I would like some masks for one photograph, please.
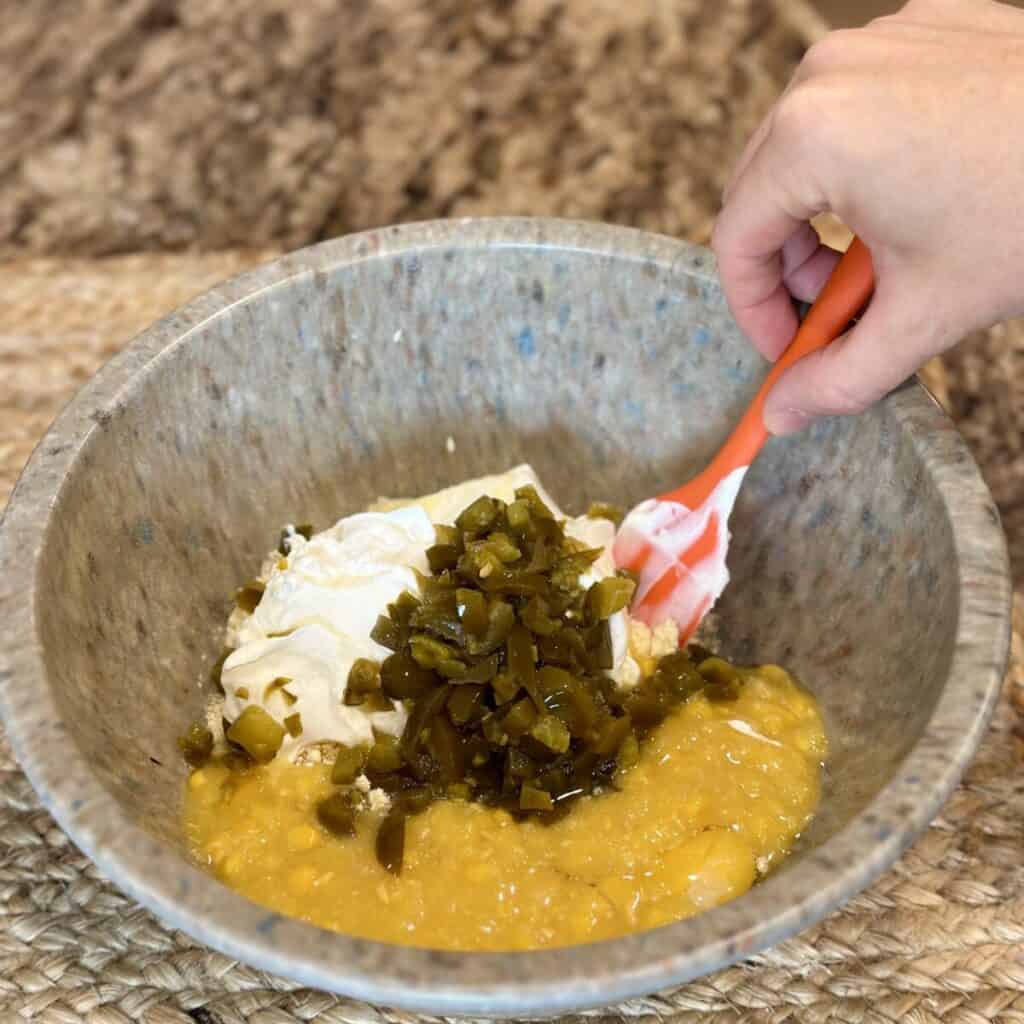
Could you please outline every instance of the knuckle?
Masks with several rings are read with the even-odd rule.
[[[786,94],[779,103],[773,121],[773,133],[778,135],[787,145],[795,144],[821,131],[828,123],[828,102],[825,89],[817,82],[810,80],[799,85]]]
[[[839,415],[853,415],[864,411],[875,398],[848,378],[838,375],[834,375],[823,384],[818,404],[829,413]]]
[[[839,65],[847,56],[855,43],[857,32],[853,30],[835,30],[826,35],[812,45],[806,52],[800,64],[805,72],[812,74],[826,72]]]

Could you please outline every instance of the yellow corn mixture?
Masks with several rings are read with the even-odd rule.
[[[813,816],[819,797],[819,774],[827,750],[823,724],[814,699],[777,666],[745,670],[739,698],[715,705],[698,695],[674,712],[643,745],[639,764],[623,776],[620,789],[580,800],[566,817],[551,825],[514,821],[506,812],[460,801],[440,801],[409,820],[403,871],[397,878],[380,866],[373,851],[378,816],[365,814],[354,839],[334,839],[317,824],[314,805],[332,791],[327,766],[298,766],[281,759],[234,776],[218,761],[192,773],[187,788],[185,822],[194,855],[225,883],[261,905],[330,929],[377,940],[441,949],[516,950],[562,946],[617,936],[685,918],[739,896],[783,859]]]

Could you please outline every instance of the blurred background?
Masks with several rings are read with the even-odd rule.
[[[354,230],[440,215],[529,214],[600,219],[706,242],[732,162],[812,41],[833,25],[855,25],[900,6],[885,0],[377,0],[31,0],[5,6],[0,36],[0,258],[8,259],[4,309],[0,314],[0,485],[8,484],[59,403],[136,329],[217,279],[278,252]],[[973,445],[1007,520],[1019,568],[1024,565],[1024,478],[1021,465],[1024,412],[1024,327],[1013,325],[982,333],[930,370],[927,378]]]

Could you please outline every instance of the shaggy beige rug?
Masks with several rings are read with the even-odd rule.
[[[506,213],[587,217],[689,236],[705,234],[733,158],[785,81],[817,22],[800,3],[754,0],[331,0],[37,0],[6,6],[0,37],[0,254],[98,255],[155,248],[263,246],[290,248],[363,227],[438,216]]]

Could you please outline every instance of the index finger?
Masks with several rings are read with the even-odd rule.
[[[827,206],[807,178],[801,181],[800,168],[787,161],[778,140],[770,133],[735,180],[714,228],[712,242],[725,295],[737,323],[754,345],[767,357],[774,360],[787,347],[797,327],[797,319],[786,283],[783,250],[786,242],[807,226],[807,222]]]

